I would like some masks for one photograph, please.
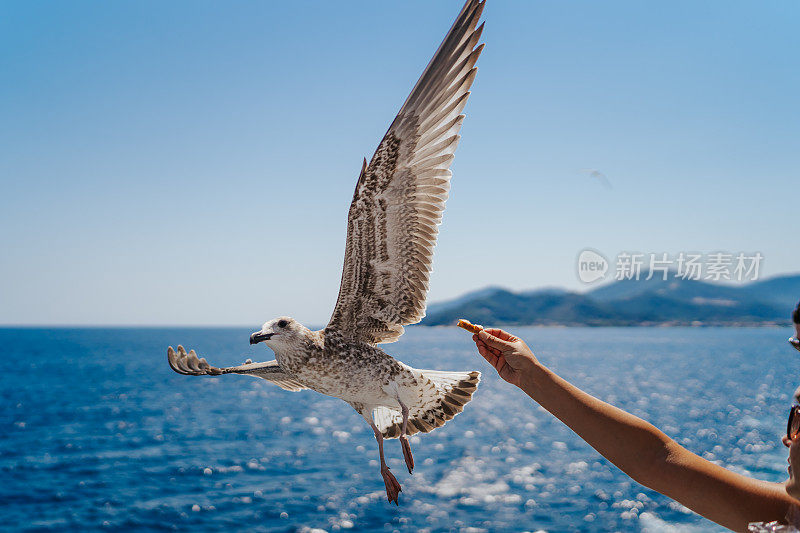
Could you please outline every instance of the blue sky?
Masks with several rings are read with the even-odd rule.
[[[460,8],[460,0],[272,2],[3,2],[0,14],[0,324],[257,324],[284,313],[308,324],[324,324],[333,308],[340,276],[348,206],[363,156],[369,157]],[[797,2],[586,2],[487,0],[484,50],[453,168],[452,190],[437,250],[429,300],[442,300],[488,284],[520,289],[553,285],[581,288],[575,273],[575,256],[586,246],[604,252],[761,251],[766,275],[797,270],[797,206],[800,159],[800,78]],[[581,172],[585,168],[600,169],[614,185],[610,190]]]

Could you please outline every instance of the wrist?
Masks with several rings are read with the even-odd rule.
[[[548,371],[538,360],[534,360],[520,368],[520,382],[518,386],[532,398],[541,383],[542,378]]]

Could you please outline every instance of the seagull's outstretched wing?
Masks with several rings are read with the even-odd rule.
[[[477,45],[484,25],[475,28],[484,6],[484,1],[468,0],[387,132],[368,165],[365,159],[349,211],[348,231],[342,280],[336,306],[327,328],[354,339],[374,344],[395,341],[403,332],[403,325],[416,323],[423,318],[435,243],[450,185],[450,167],[464,117],[461,113],[466,103],[477,70],[474,66],[483,48]]]
[[[309,388],[298,382],[291,374],[284,371],[275,360],[259,363],[252,363],[231,367],[219,368],[209,365],[204,358],[199,358],[193,349],[187,353],[180,344],[176,351],[170,346],[167,353],[170,366],[177,373],[187,375],[208,375],[215,376],[225,374],[242,374],[251,375],[268,380],[286,390],[297,391]]]

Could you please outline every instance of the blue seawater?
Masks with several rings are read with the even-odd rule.
[[[500,379],[475,351],[468,334],[458,329],[411,327],[398,343],[384,346],[390,354],[418,368],[484,371],[484,380],[465,412],[436,432],[411,439],[417,465],[414,475],[406,473],[398,441],[387,441],[389,463],[403,487],[399,507],[387,504],[377,461],[377,449],[371,430],[346,403],[311,392],[291,393],[248,376],[188,377],[172,373],[166,362],[166,345],[185,344],[219,366],[274,358],[264,346],[249,347],[247,329],[0,329],[0,479],[0,529],[11,531],[332,531],[717,531],[721,529],[666,498],[630,480],[525,395]],[[800,379],[797,353],[786,344],[787,331],[781,329],[515,328],[549,367],[588,392],[651,421],[694,452],[737,471],[771,481],[785,480],[787,452],[780,442],[793,390]]]

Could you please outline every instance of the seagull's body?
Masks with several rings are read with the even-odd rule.
[[[476,28],[483,8],[483,1],[467,0],[451,29],[385,135],[369,164],[364,160],[348,215],[348,234],[340,292],[330,323],[321,331],[311,331],[290,317],[279,317],[268,322],[250,337],[251,344],[266,343],[277,355],[273,361],[222,368],[213,367],[190,350],[168,348],[168,362],[177,373],[193,375],[247,374],[263,378],[291,392],[308,389],[343,399],[368,421],[378,441],[381,469],[389,501],[397,502],[400,485],[384,463],[383,438],[399,438],[409,473],[415,466],[407,436],[439,428],[461,411],[478,386],[480,372],[449,372],[415,369],[391,357],[376,345],[395,341],[403,334],[403,327],[423,319],[433,252],[450,182],[450,167],[464,117],[462,113],[477,70],[474,66],[484,45],[477,46],[483,26]]]

